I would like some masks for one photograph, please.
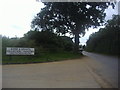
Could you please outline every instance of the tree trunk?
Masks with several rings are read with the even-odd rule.
[[[77,54],[79,51],[79,32],[77,31],[75,31],[74,35],[75,33],[75,43],[74,50]]]

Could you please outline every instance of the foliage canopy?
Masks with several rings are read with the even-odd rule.
[[[118,55],[120,43],[120,37],[119,39],[120,33],[119,27],[118,23],[120,23],[120,17],[119,15],[115,15],[114,14],[113,19],[109,20],[106,24],[105,28],[101,28],[98,32],[94,33],[90,36],[88,41],[87,42],[87,48],[85,48],[89,51],[103,53],[109,54]]]
[[[64,34],[68,32],[73,33],[77,30],[80,32],[78,33],[85,33],[84,30],[87,29],[92,26],[94,27],[99,26],[104,22],[105,15],[104,10],[111,4],[114,8],[114,4],[112,3],[106,2],[108,3],[102,2],[60,2],[62,3],[54,2],[47,2],[49,3],[45,3],[44,2],[45,6],[37,15],[33,20],[32,23],[32,28],[37,29],[48,30],[53,31],[51,30],[56,30],[57,33],[61,33]]]
[[[38,30],[48,30],[52,32],[55,32],[59,34],[62,33],[62,34],[69,33],[74,35],[75,37],[75,51],[78,51],[79,45],[79,34],[85,34],[85,29],[89,29],[87,28],[92,27],[96,28],[98,26],[102,25],[104,23],[104,19],[106,15],[104,12],[106,8],[110,5],[112,5],[114,9],[114,3],[106,2],[60,2],[62,3],[56,2],[46,2],[44,3],[45,7],[37,14],[37,16],[33,19],[31,27]]]

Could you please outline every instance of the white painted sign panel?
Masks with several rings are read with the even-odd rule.
[[[34,55],[35,51],[35,49],[34,48],[30,48],[16,47],[7,47],[6,50],[6,55]]]

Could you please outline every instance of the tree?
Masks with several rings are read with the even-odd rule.
[[[79,34],[85,34],[85,29],[89,29],[87,28],[92,27],[96,28],[98,26],[102,25],[104,21],[104,19],[106,15],[104,12],[106,8],[110,5],[112,5],[114,9],[114,3],[106,2],[60,2],[62,3],[54,2],[45,2],[44,4],[45,6],[37,15],[33,20],[32,23],[32,28],[40,30],[40,29],[44,31],[44,30],[48,30],[53,32],[65,34],[65,33],[69,33],[74,35],[75,37],[75,48],[74,48],[77,53],[79,46]]]
[[[105,28],[101,28],[98,32],[95,33],[90,36],[88,41],[87,42],[87,46],[86,50],[89,51],[101,53],[116,55],[119,55],[120,37],[119,39],[120,33],[119,27],[118,23],[120,23],[120,17],[119,15],[115,15],[114,14],[113,19],[107,21]]]

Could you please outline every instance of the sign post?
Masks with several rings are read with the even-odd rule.
[[[34,48],[30,48],[16,47],[7,47],[6,50],[6,55],[34,55],[35,49]]]
[[[35,49],[34,48],[30,48],[16,47],[7,47],[6,50],[6,55],[9,55],[10,56],[9,59],[12,60],[12,56],[15,55],[30,55],[28,56],[33,55],[35,54]]]
[[[8,59],[12,60],[12,55],[30,55],[28,56],[33,55],[35,54],[35,49],[34,48],[30,48],[16,47],[6,47],[6,55],[9,55],[11,57]]]

